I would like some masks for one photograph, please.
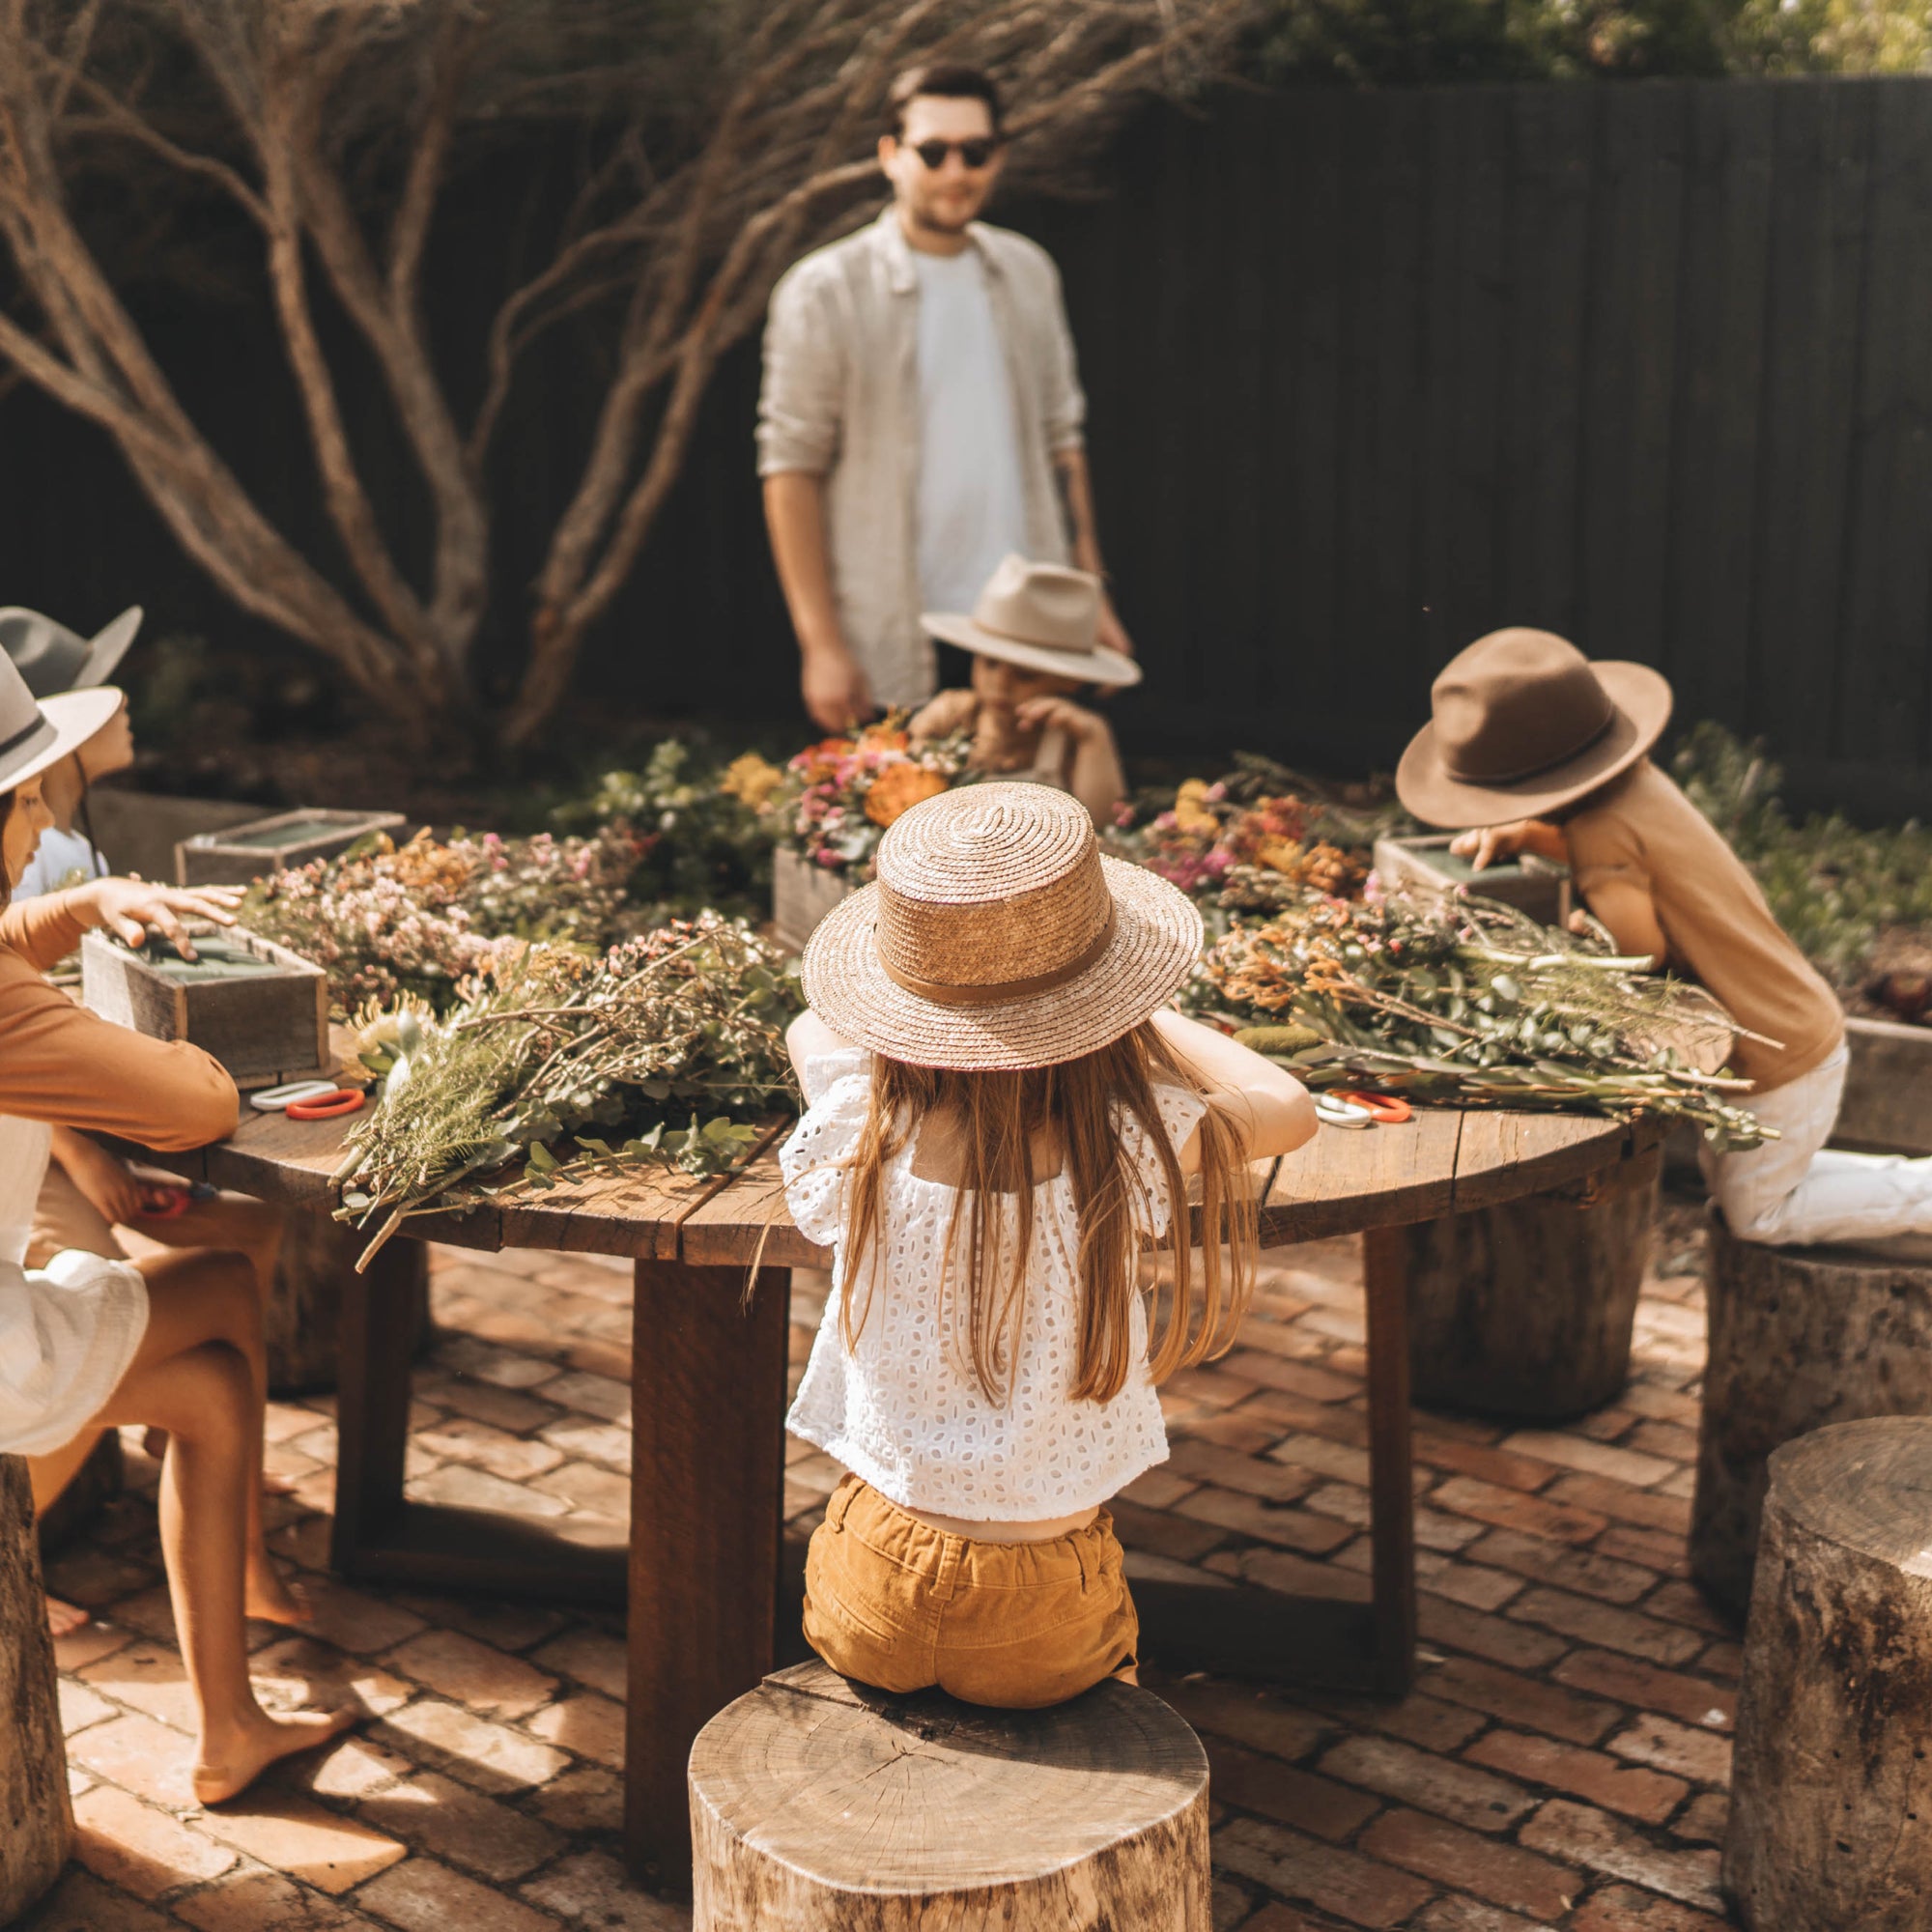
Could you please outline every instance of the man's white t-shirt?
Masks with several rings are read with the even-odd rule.
[[[922,610],[966,613],[1005,555],[1027,553],[1025,499],[1010,380],[979,250],[970,246],[951,257],[913,251],[919,283],[918,364],[921,405],[921,448],[917,529]]]

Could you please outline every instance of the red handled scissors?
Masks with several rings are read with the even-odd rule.
[[[339,1088],[309,1097],[291,1101],[284,1109],[287,1119],[298,1121],[319,1121],[344,1117],[360,1110],[366,1102],[362,1090],[352,1088]]]
[[[1409,1103],[1399,1097],[1370,1091],[1345,1090],[1334,1093],[1333,1098],[1365,1108],[1377,1122],[1391,1124],[1401,1123],[1412,1120],[1412,1109]]]

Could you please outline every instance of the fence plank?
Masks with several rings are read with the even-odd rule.
[[[1751,709],[1750,639],[1756,552],[1758,459],[1767,318],[1766,287],[1771,213],[1773,94],[1763,86],[1696,92],[1687,169],[1675,462],[1671,489],[1668,667],[1678,688],[1679,717],[1746,716]]]
[[[1847,524],[1844,611],[1838,645],[1838,710],[1833,746],[1839,757],[1918,765],[1927,756],[1932,693],[1925,647],[1932,639],[1932,116],[1921,85],[1889,79],[1877,85],[1870,181],[1870,217]]]

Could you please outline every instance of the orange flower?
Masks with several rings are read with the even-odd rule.
[[[949,788],[947,779],[940,773],[909,760],[888,766],[880,772],[867,792],[865,810],[868,820],[882,827],[889,827],[911,807]]]

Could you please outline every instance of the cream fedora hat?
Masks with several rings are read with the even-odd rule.
[[[999,565],[980,594],[972,613],[922,613],[921,622],[929,635],[971,650],[1031,668],[1088,682],[1123,686],[1140,682],[1144,672],[1133,659],[1097,643],[1102,586],[1097,576],[1065,566],[1032,562],[1010,553]]]
[[[1442,669],[1432,689],[1432,722],[1417,733],[1400,761],[1396,783],[1401,801],[1420,821],[1447,828],[1483,827],[1553,810],[1577,800],[1634,764],[1659,739],[1670,716],[1673,696],[1668,682],[1651,668],[1631,662],[1587,660],[1572,643],[1550,633],[1520,627],[1492,633],[1468,645]]]
[[[1144,1022],[1178,991],[1195,968],[1202,943],[1202,919],[1184,895],[1152,872],[1101,855],[1087,810],[1069,796],[1040,784],[986,782],[959,788],[914,805],[888,829],[877,850],[877,881],[839,903],[817,927],[803,954],[804,982],[810,1006],[843,1037],[898,1061],[963,1070],[1018,1070],[1059,1064],[1099,1049]]]
[[[0,652],[0,794],[13,790],[84,746],[113,716],[125,699],[119,689],[100,687],[56,696],[38,703],[11,658]]]
[[[105,684],[131,644],[144,617],[141,606],[128,607],[91,639],[85,639],[49,616],[22,607],[0,608],[0,646],[19,669],[36,698]]]

